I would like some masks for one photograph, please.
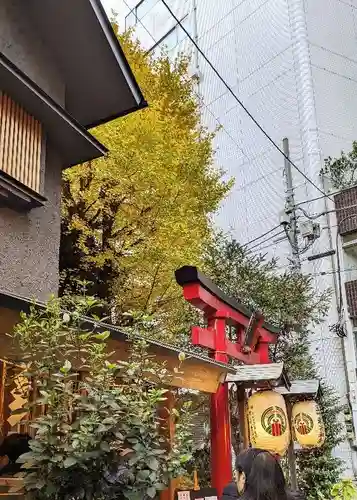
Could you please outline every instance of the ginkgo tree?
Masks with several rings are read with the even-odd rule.
[[[196,82],[189,74],[189,60],[183,56],[171,63],[165,55],[156,59],[145,52],[130,33],[117,34],[125,53],[148,103],[148,108],[113,121],[92,131],[97,138],[109,148],[109,154],[104,158],[69,169],[64,173],[62,203],[62,234],[60,264],[63,278],[62,288],[72,288],[77,280],[91,281],[90,292],[111,302],[120,319],[122,313],[130,310],[156,312],[172,305],[180,293],[174,281],[174,270],[185,263],[200,265],[203,248],[211,230],[211,217],[230,188],[231,183],[223,180],[223,172],[214,165],[213,134],[202,125],[200,104],[195,91]]]

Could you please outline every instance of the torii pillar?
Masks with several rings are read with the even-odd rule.
[[[204,328],[192,326],[192,344],[209,349],[212,358],[218,362],[227,364],[230,357],[246,364],[265,364],[270,363],[269,354],[269,344],[275,343],[278,330],[264,323],[263,315],[257,313],[253,313],[236,300],[226,295],[208,278],[195,267],[185,266],[175,272],[177,282],[183,289],[183,294],[185,299],[203,312],[208,326]],[[211,429],[211,467],[212,487],[216,488],[219,496],[221,496],[224,488],[232,479],[231,433],[229,403],[228,384],[222,383],[216,393],[211,395],[210,415]],[[228,339],[226,333],[227,326],[234,326],[237,334],[235,343]]]

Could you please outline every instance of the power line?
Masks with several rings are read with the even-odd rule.
[[[281,227],[280,224],[278,225],[264,233],[257,237],[253,239],[242,245],[242,248],[244,248],[267,235],[271,233],[277,229]]]
[[[318,214],[311,215],[306,212],[305,210],[300,207],[297,207],[298,210],[302,211],[305,216],[310,220],[314,220],[322,216],[326,215],[330,213],[334,213],[343,211],[355,208],[357,208],[357,204],[352,204],[354,205],[350,205],[325,211]]]
[[[334,191],[335,192],[329,193],[329,194],[328,198],[332,201],[330,197],[344,192],[349,190],[354,187],[356,187],[356,185],[349,187]],[[325,197],[325,196],[326,195],[322,196],[306,200],[300,202],[296,204],[296,206],[300,206],[300,205],[312,202],[317,201]]]
[[[286,233],[285,232],[284,230],[281,231],[260,242],[252,247],[251,247],[247,250],[250,251],[259,246],[274,238],[279,236]]]
[[[202,96],[193,89],[194,93],[199,100],[201,104],[210,114],[217,123],[220,129],[221,128],[237,147],[240,152],[244,155],[246,159],[250,162],[249,158],[243,149],[238,143],[236,139],[231,135],[223,125],[220,120],[216,117],[210,108],[205,103]],[[148,29],[144,24],[141,19],[136,17],[136,19],[144,29],[151,38],[156,46],[159,43]],[[130,9],[130,7],[126,1],[127,0],[123,0],[127,8]],[[150,50],[147,52],[150,52],[151,48]]]
[[[333,270],[323,271],[316,273],[311,273],[311,276],[318,276],[325,275],[329,275],[341,272],[346,272],[357,271],[357,267],[353,267],[351,268],[347,268],[339,270]]]
[[[190,40],[219,77],[228,89],[250,117],[269,139],[273,146],[278,148],[285,158],[285,155],[285,154],[273,140],[269,138],[266,132],[261,128],[259,124],[240,101],[218,72],[186,30],[178,19],[164,1],[162,1],[172,16],[180,27],[186,34]],[[209,112],[220,127],[236,145],[239,150],[247,159],[249,163],[250,161],[247,155],[234,138],[227,130],[220,121],[204,102],[203,97],[193,90],[195,94],[205,109]],[[243,248],[260,239],[281,227],[280,224],[250,241],[244,244]],[[142,21],[143,20],[137,18],[137,20],[151,38],[156,45],[157,43],[155,38]],[[272,238],[269,238],[252,247],[253,249],[270,240]],[[300,170],[293,164],[289,158],[286,158],[298,171]],[[127,0],[123,0],[128,9],[130,7],[126,1]],[[281,232],[272,236],[275,237],[283,233]],[[275,171],[275,172],[281,169],[280,168]]]
[[[254,249],[252,253],[256,254],[273,247],[281,243],[286,242],[286,239],[284,238],[280,238],[262,247],[255,249]],[[282,266],[285,268],[286,268],[286,266]]]
[[[257,120],[250,112],[221,75],[220,73],[206,55],[189,33],[168,5],[166,0],[161,0],[161,1],[167,9],[176,22],[181,28],[207,63],[230,93],[253,122],[268,140],[285,159],[312,185],[325,197],[326,197],[333,201],[324,191],[320,188],[289,158],[286,155],[279,145],[272,138],[265,130],[260,124]]]

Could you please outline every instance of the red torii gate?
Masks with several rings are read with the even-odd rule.
[[[185,299],[203,312],[208,326],[204,328],[192,326],[192,343],[209,349],[213,358],[218,362],[228,363],[230,357],[235,359],[244,364],[267,364],[271,362],[269,356],[269,344],[275,344],[279,330],[272,326],[265,323],[262,315],[258,312],[253,313],[240,303],[223,292],[207,277],[194,266],[184,266],[175,272],[177,282],[183,289],[183,294]],[[228,383],[221,384],[217,392],[211,395],[211,407],[210,411],[211,429],[211,459],[212,487],[216,488],[220,496],[225,485],[232,480],[231,433],[228,394]],[[226,326],[235,326],[237,341],[233,342],[226,337]]]

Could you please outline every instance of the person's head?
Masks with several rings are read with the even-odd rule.
[[[270,452],[253,448],[244,451],[238,455],[236,462],[236,477],[238,492],[248,500],[287,500],[285,479],[280,465],[276,458]]]
[[[28,434],[10,433],[12,434],[7,435],[3,441],[0,446],[0,456],[7,456],[10,461],[15,462],[23,454],[30,451],[29,442],[31,439]]]

